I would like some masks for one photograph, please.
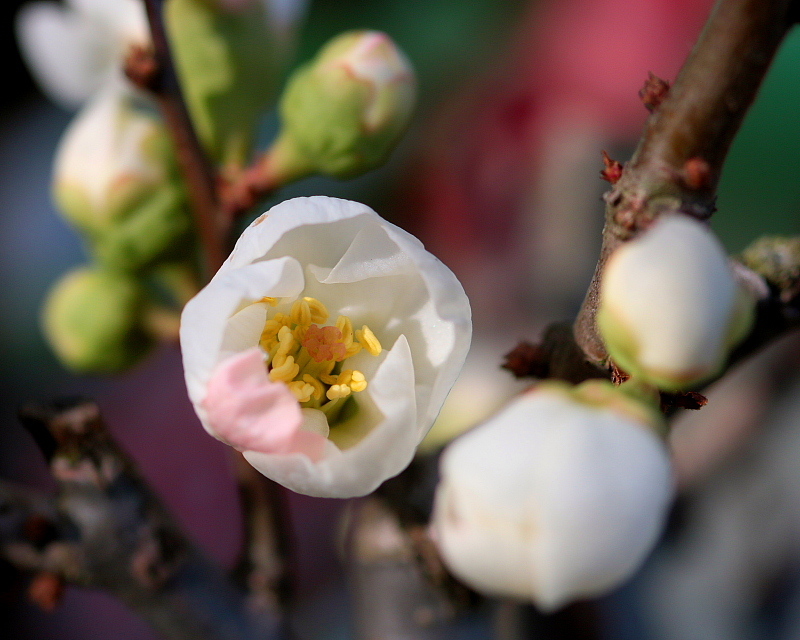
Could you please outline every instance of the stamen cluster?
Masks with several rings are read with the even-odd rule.
[[[266,320],[259,343],[266,355],[269,379],[274,382],[285,382],[302,407],[319,409],[324,412],[330,421],[341,410],[342,400],[367,388],[367,381],[362,371],[345,368],[344,361],[365,349],[372,356],[378,356],[382,350],[380,342],[366,324],[354,331],[350,317],[339,315],[334,325],[325,325],[329,318],[329,313],[323,302],[311,297],[296,299],[288,313],[278,312]],[[281,303],[280,298],[265,297],[259,302],[276,308]]]

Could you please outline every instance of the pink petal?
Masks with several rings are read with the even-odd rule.
[[[311,444],[300,431],[302,416],[299,403],[284,383],[269,381],[263,354],[258,348],[252,348],[227,359],[217,366],[208,385],[207,394],[202,404],[207,413],[209,424],[218,437],[238,450],[268,453],[287,453],[297,450],[315,452],[320,446]]]

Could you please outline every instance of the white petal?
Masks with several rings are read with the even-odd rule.
[[[273,455],[245,451],[244,457],[264,475],[297,492],[318,497],[350,497],[368,494],[386,479],[395,475],[409,464],[418,443],[417,431],[414,426],[416,411],[413,389],[414,383],[410,349],[406,340],[401,337],[391,350],[382,354],[383,360],[377,368],[367,390],[358,394],[360,414],[355,417],[362,426],[372,426],[372,430],[356,446],[341,452],[330,453],[321,461],[315,464],[303,455]],[[349,427],[346,423],[335,428]]]
[[[17,33],[23,55],[43,89],[52,100],[70,109],[78,107],[98,89],[107,76],[113,43],[104,37],[104,29],[97,22],[66,10],[51,2],[37,2],[23,6],[17,18]]]
[[[252,323],[234,323],[229,333],[228,326],[232,317],[247,305],[265,296],[297,296],[303,288],[302,270],[296,260],[287,257],[248,265],[240,268],[220,271],[202,291],[185,306],[182,316],[180,334],[184,368],[189,395],[203,423],[207,427],[200,404],[205,396],[207,384],[216,365],[233,351],[237,343],[237,336],[247,332],[246,326],[253,327]],[[257,345],[262,325],[249,347]]]

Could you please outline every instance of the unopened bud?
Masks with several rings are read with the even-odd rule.
[[[392,150],[410,119],[415,97],[415,78],[409,61],[388,36],[380,32],[354,31],[340,35],[327,44],[313,60],[294,73],[281,101],[282,137],[291,144],[296,154],[307,161],[309,170],[342,178],[354,176],[378,166]]]
[[[671,215],[663,217],[639,237],[619,247],[610,258],[603,273],[597,323],[609,353],[616,364],[628,373],[667,391],[677,391],[692,387],[714,376],[723,365],[730,351],[747,334],[753,318],[753,299],[736,281],[723,248],[711,231],[702,223],[683,215]]]
[[[147,351],[150,341],[138,325],[145,294],[136,280],[122,274],[98,269],[82,268],[69,273],[59,281],[49,293],[43,312],[44,331],[53,349],[66,367],[84,373],[107,373],[120,371],[132,365]]]
[[[54,170],[54,196],[64,216],[86,234],[95,256],[100,262],[131,270],[148,265],[186,238],[191,225],[168,134],[160,119],[151,106],[125,90],[109,90],[94,99],[71,124],[60,144]]]
[[[456,440],[443,453],[432,521],[434,535],[447,567],[470,586],[486,594],[529,599],[545,610],[553,610],[577,598],[596,596],[619,585],[638,568],[657,539],[673,489],[668,452],[655,431],[661,429],[661,417],[646,404],[640,404],[607,381],[590,381],[572,389],[563,383],[543,383],[517,398],[484,424]]]

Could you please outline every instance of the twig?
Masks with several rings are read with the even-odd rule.
[[[348,565],[357,637],[366,640],[377,638],[385,640],[432,640],[442,638],[444,632],[459,611],[458,600],[453,598],[428,572],[420,547],[421,541],[413,538],[409,531],[416,531],[417,536],[425,537],[424,530],[418,528],[409,530],[401,525],[395,513],[381,499],[370,497],[354,504],[349,528],[348,547]],[[429,549],[435,554],[433,545],[429,540]]]
[[[14,565],[28,570],[47,571],[69,582],[100,588],[116,596],[149,621],[162,636],[171,640],[252,640],[277,637],[276,619],[248,613],[243,593],[237,592],[191,543],[110,436],[95,405],[84,401],[70,401],[59,405],[29,407],[20,414],[23,423],[35,437],[58,484],[58,494],[52,502],[24,496],[4,485],[0,489],[0,498],[15,504],[16,513],[43,512],[52,534],[40,541],[20,540],[19,525],[2,528],[2,552]]]
[[[605,264],[614,249],[665,212],[679,212],[705,219],[713,213],[716,187],[729,146],[754,98],[779,45],[792,23],[792,0],[719,0],[698,42],[667,95],[650,117],[636,152],[625,168],[620,179],[605,196],[607,206],[602,250],[594,276],[574,328],[576,341],[591,362],[605,366],[607,353],[595,325],[601,275]]]
[[[291,598],[293,586],[290,579],[291,542],[288,536],[290,516],[283,488],[266,478],[247,462],[239,452],[232,450],[236,476],[244,518],[244,537],[242,554],[233,574],[248,592],[250,607],[254,610],[261,610],[280,619]]]
[[[176,74],[165,29],[162,12],[163,0],[144,0],[153,43],[155,68],[149,68],[149,74],[128,73],[129,77],[146,85],[155,95],[175,145],[180,169],[185,180],[204,254],[208,277],[217,271],[227,256],[230,230],[230,221],[223,215],[216,189],[216,177],[214,169],[203,149],[189,115]],[[128,69],[136,69],[137,52],[133,53],[133,61],[128,62]],[[144,54],[138,51],[138,59]]]

